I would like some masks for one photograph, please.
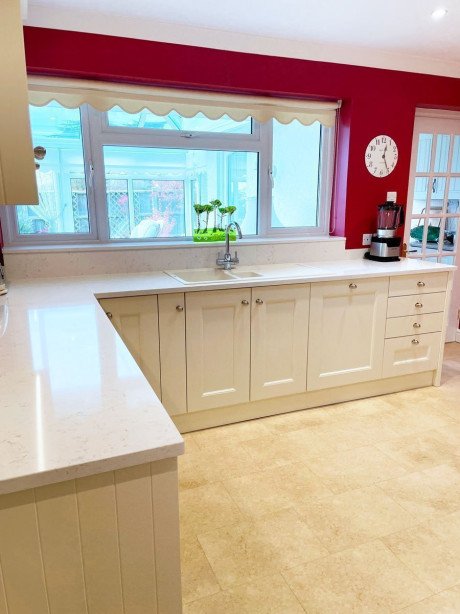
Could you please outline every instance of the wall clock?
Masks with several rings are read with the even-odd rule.
[[[371,140],[368,145],[365,152],[365,165],[370,174],[376,177],[386,177],[393,171],[396,166],[398,159],[398,149],[394,140],[390,137],[386,135],[378,135]]]

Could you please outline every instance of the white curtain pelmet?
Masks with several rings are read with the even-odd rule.
[[[249,96],[153,87],[95,81],[39,77],[28,77],[30,103],[37,106],[43,106],[54,100],[66,108],[76,108],[86,103],[100,111],[107,111],[117,105],[129,113],[136,113],[146,108],[156,115],[165,116],[173,110],[185,117],[193,117],[200,112],[210,119],[216,119],[226,114],[235,121],[241,121],[250,116],[260,123],[274,119],[286,125],[295,119],[304,125],[309,125],[317,121],[328,127],[335,126],[336,112],[340,105],[340,101],[324,102],[306,100]]]

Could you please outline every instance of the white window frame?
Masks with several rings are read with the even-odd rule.
[[[109,231],[108,205],[106,195],[103,150],[104,146],[122,146],[182,149],[189,148],[213,151],[241,151],[258,153],[259,157],[257,233],[244,237],[255,241],[273,238],[328,236],[334,167],[335,143],[335,129],[321,126],[320,167],[318,190],[318,217],[316,226],[276,228],[271,226],[272,214],[272,170],[273,134],[270,121],[262,124],[252,119],[252,130],[251,134],[233,133],[194,132],[174,130],[109,126],[107,113],[98,111],[86,104],[80,108],[84,163],[90,232],[85,234],[19,235],[16,219],[16,207],[0,207],[0,215],[6,247],[58,245],[103,244],[144,244],[150,247],[172,243],[192,244],[192,236],[149,238],[110,238]]]

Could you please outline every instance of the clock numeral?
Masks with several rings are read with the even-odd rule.
[[[375,143],[377,146],[380,145],[380,141],[381,143],[380,139],[375,139]]]
[[[370,159],[371,157],[372,159],[372,155],[369,153],[367,153],[366,156],[366,158]]]
[[[376,147],[375,146],[371,146],[370,149],[371,152],[376,150]]]
[[[396,152],[397,151],[397,147],[395,146],[393,146],[393,151]]]
[[[387,143],[387,138],[386,137],[382,137],[382,143]]]

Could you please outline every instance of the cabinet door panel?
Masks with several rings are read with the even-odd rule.
[[[252,295],[251,344],[251,400],[258,400],[283,395],[299,393],[306,390],[307,347],[308,337],[309,285],[296,285],[253,288]]]
[[[34,205],[38,204],[38,197],[35,167],[29,117],[27,81],[24,50],[22,24],[19,0],[1,0],[0,35],[2,50],[0,57],[0,79],[2,91],[0,98],[0,176],[0,205],[30,204]]]
[[[445,306],[446,292],[438,292],[436,293],[389,297],[388,302],[387,318],[411,315],[439,312],[444,311]]]
[[[436,369],[438,365],[441,345],[441,333],[429,333],[420,335],[388,339],[385,342],[385,346],[383,368],[383,377],[392,377],[415,373],[432,370]]]
[[[158,295],[160,347],[162,402],[170,415],[185,414],[187,410],[186,395],[185,315],[185,298],[183,293]]]
[[[311,291],[307,390],[314,390],[378,379],[381,375],[386,318],[388,287],[388,278],[379,278],[320,283],[312,284]]]
[[[188,411],[196,411],[235,404],[249,401],[250,347],[250,289],[227,290],[198,292],[186,294],[187,391]]]
[[[394,296],[411,295],[442,292],[447,289],[448,272],[442,273],[421,273],[418,275],[413,275],[395,276],[390,278],[389,295]]]
[[[100,304],[105,311],[111,314],[112,323],[157,395],[161,399],[158,317],[158,304],[156,295],[101,299]]]

